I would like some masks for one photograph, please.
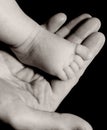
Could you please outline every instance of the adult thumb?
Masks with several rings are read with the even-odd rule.
[[[26,106],[21,106],[23,107],[19,107],[16,113],[14,111],[14,115],[11,117],[13,117],[10,123],[15,129],[20,130],[78,130],[76,129],[81,130],[92,130],[91,126],[85,121],[79,117],[76,116],[71,114],[61,114],[53,112],[53,113],[43,111],[35,110]]]

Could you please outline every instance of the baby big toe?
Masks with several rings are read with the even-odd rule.
[[[85,60],[87,60],[91,58],[91,54],[90,50],[86,47],[82,45],[77,45],[76,50],[76,54],[78,55]]]

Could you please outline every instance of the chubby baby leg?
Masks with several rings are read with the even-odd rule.
[[[0,39],[8,44],[12,46],[12,49],[14,53],[15,53],[19,60],[25,64],[33,66],[38,68],[63,80],[66,80],[70,78],[75,74],[75,70],[73,70],[73,66],[77,63],[74,61],[79,61],[77,65],[77,67],[82,65],[83,60],[87,60],[90,56],[90,52],[88,48],[84,46],[79,44],[75,44],[75,40],[74,42],[69,42],[69,41],[49,32],[41,27],[40,25],[35,22],[30,18],[26,15],[23,12],[18,6],[16,2],[13,0],[5,1],[7,0],[2,0],[1,3],[0,13],[3,15],[2,20],[0,20],[1,33],[0,34]],[[81,34],[82,30],[80,27],[80,31],[79,35]],[[80,43],[83,43],[81,42],[85,39],[82,39]],[[85,29],[83,27],[83,33]],[[6,11],[3,9],[6,8]]]

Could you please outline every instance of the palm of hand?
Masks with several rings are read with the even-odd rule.
[[[3,120],[6,120],[3,118],[7,118],[7,117],[11,118],[10,122],[16,129],[29,128],[29,122],[34,125],[34,130],[38,125],[39,118],[41,123],[41,119],[46,119],[46,116],[50,121],[50,117],[54,117],[56,122],[58,121],[55,117],[56,114],[53,115],[46,112],[45,113],[41,111],[40,112],[37,110],[50,111],[55,111],[55,110],[61,102],[63,99],[77,82],[81,75],[82,75],[86,68],[92,60],[92,59],[87,62],[86,63],[82,69],[70,80],[66,81],[61,81],[57,79],[53,79],[49,81],[45,78],[36,72],[34,70],[23,65],[15,58],[9,54],[3,51],[0,51],[0,84],[1,82],[0,89],[0,115]],[[73,123],[77,126],[76,127],[81,124],[81,119],[79,123],[75,124],[74,122],[78,122],[74,120],[74,116],[72,117],[71,115],[67,115],[66,122],[66,123],[65,122],[65,115],[62,115],[60,119],[64,119],[63,121],[65,125],[67,122],[67,127],[70,123],[73,128],[74,128],[74,124],[73,127],[71,121],[73,119]],[[44,129],[44,122],[42,122],[43,127]],[[93,55],[95,55],[99,52],[95,52],[95,54]],[[68,117],[71,117],[69,121]],[[79,118],[75,117],[76,120]],[[11,116],[9,117],[9,112]],[[46,125],[47,127],[47,123],[46,121]],[[63,123],[61,123],[61,127],[62,125]],[[32,124],[30,127],[32,128]],[[50,116],[49,118],[47,117]],[[48,126],[50,125],[49,123]]]
[[[55,111],[55,110],[66,95],[69,90],[70,92],[71,85],[70,86],[71,81],[69,81],[67,82],[54,79],[49,82],[42,76],[35,72],[30,68],[27,67],[23,65],[17,60],[12,56],[5,52],[1,51],[0,54],[1,66],[0,68],[2,69],[0,75],[0,77],[5,78],[3,79],[11,85],[9,87],[9,84],[5,90],[7,90],[8,100],[10,96],[10,99],[13,100],[19,100],[29,106],[35,109],[49,111]],[[66,86],[66,82],[70,87],[70,88],[67,88]],[[6,102],[8,101],[6,97]],[[9,94],[10,91],[10,95]]]
[[[9,84],[5,90],[8,96],[8,100],[10,96],[11,97],[10,100],[14,100],[14,98],[18,100],[35,109],[49,111],[55,111],[56,109],[64,98],[74,86],[77,83],[80,76],[84,71],[86,67],[82,68],[84,69],[80,71],[70,80],[66,81],[62,81],[54,78],[49,81],[47,81],[47,79],[36,72],[34,70],[23,65],[15,58],[9,54],[5,52],[1,51],[0,54],[0,63],[1,61],[0,68],[1,70],[0,77],[4,79]],[[48,30],[51,30],[52,32],[56,32],[61,25],[61,22],[59,27],[54,27],[53,24],[51,28],[46,25],[43,26]],[[81,16],[79,16],[85,18],[89,16],[85,15]],[[70,28],[71,31],[73,25],[71,23]],[[80,18],[78,18],[77,23],[80,22]],[[3,102],[6,102],[7,104],[7,99]],[[52,24],[53,22],[52,23],[50,18],[50,23]],[[57,20],[56,24],[57,26],[58,21]],[[58,19],[55,16],[56,20]],[[9,92],[10,90],[10,94],[9,96]],[[56,30],[53,29],[56,28]],[[62,37],[64,37],[63,35]],[[4,89],[3,87],[2,89]],[[59,21],[60,23],[60,20]],[[66,36],[66,33],[65,34]],[[4,98],[4,95],[3,96]]]

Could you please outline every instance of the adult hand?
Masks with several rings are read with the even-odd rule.
[[[0,56],[0,66],[1,70],[0,77],[1,77],[0,82],[0,118],[5,121],[6,121],[11,124],[14,128],[19,129],[27,129],[31,130],[36,129],[40,130],[43,129],[74,129],[84,129],[90,130],[92,128],[85,121],[76,116],[70,114],[66,114],[50,113],[50,112],[55,110],[63,99],[76,83],[92,59],[86,62],[86,63],[79,73],[72,79],[68,81],[62,81],[54,79],[53,79],[49,82],[42,76],[36,73],[30,68],[24,66],[13,57],[6,53],[1,51]],[[102,34],[96,33],[95,34],[90,36],[84,43],[84,44],[88,45],[93,52],[93,59],[95,56],[101,48],[103,44],[104,38],[103,40]],[[49,30],[50,28],[49,26],[43,25]],[[58,15],[52,17],[57,20],[56,19]],[[96,36],[101,38],[99,38],[96,42]],[[61,29],[56,33],[60,32],[59,34],[61,34]],[[62,28],[63,32],[65,33],[64,28]],[[60,15],[62,19],[62,14],[58,14]],[[58,28],[57,29],[52,32],[55,32]],[[71,28],[72,27],[71,25],[69,24]],[[99,44],[101,44],[100,48]],[[95,49],[97,46],[97,50]],[[93,44],[90,43],[92,42]]]

